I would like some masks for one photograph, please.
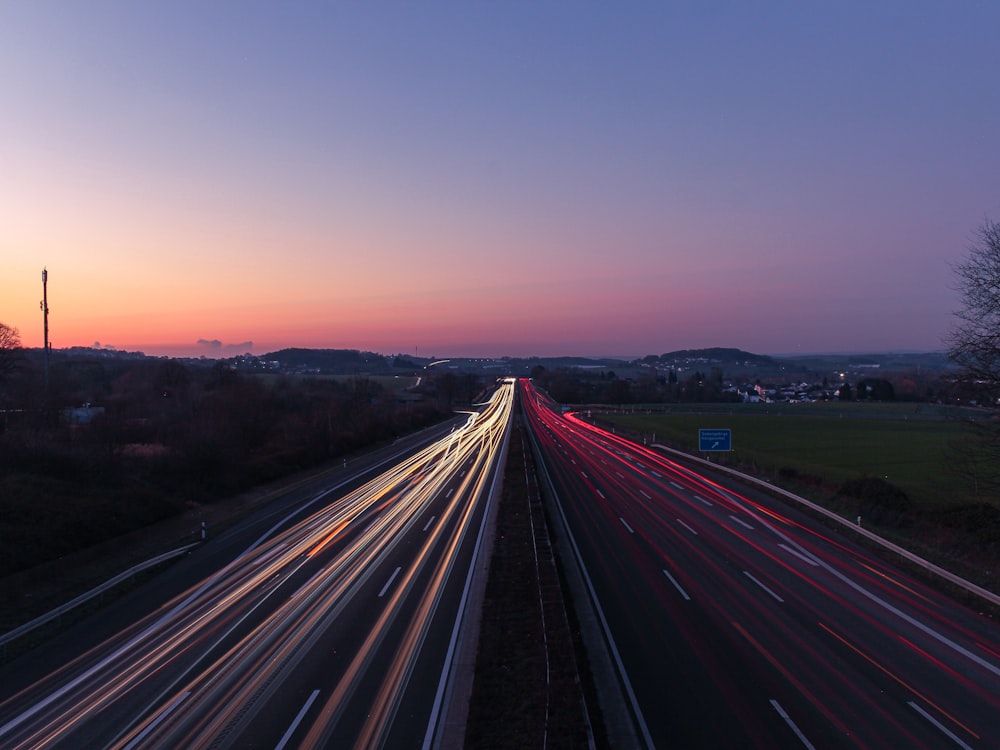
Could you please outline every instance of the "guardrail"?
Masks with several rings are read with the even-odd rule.
[[[2,647],[2,657],[6,658],[7,645],[35,629],[51,621],[59,618],[76,607],[95,597],[99,596],[131,577],[147,569],[178,556],[201,543],[196,542],[185,546],[169,551],[138,564],[119,574],[93,589],[78,596],[66,603],[0,636],[0,647]]]
[[[889,550],[912,563],[945,580],[987,601],[996,606],[1000,606],[1000,596],[986,589],[940,567],[866,529],[819,505],[765,481],[713,462],[705,460],[687,453],[655,442],[650,447],[673,453],[687,460],[696,462],[737,477],[742,481],[750,482],[796,502],[844,526]]]

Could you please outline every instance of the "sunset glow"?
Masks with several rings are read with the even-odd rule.
[[[41,271],[49,270],[50,337],[54,347],[98,346],[163,354],[219,356],[289,347],[348,348],[432,356],[641,355],[689,347],[731,346],[761,353],[941,349],[956,305],[951,272],[984,216],[1000,217],[1000,100],[993,96],[999,7],[921,3],[682,7],[652,2],[616,8],[524,4],[495,6],[336,5],[332,7],[110,4],[6,4],[0,12],[0,264],[0,321],[18,328],[25,346],[42,346]]]

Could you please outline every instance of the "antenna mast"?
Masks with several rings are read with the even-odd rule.
[[[48,327],[48,316],[49,310],[47,302],[47,269],[43,268],[42,276],[43,288],[43,299],[40,306],[43,313],[44,327],[44,370],[45,390],[46,400],[48,399],[49,387],[49,359],[50,349]]]

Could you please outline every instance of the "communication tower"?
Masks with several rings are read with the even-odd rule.
[[[43,288],[43,299],[40,304],[41,309],[43,313],[44,331],[44,375],[46,399],[48,398],[49,388],[49,361],[50,349],[48,325],[48,318],[49,310],[47,302],[47,269],[43,268],[42,276]]]

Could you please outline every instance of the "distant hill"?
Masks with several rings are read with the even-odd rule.
[[[260,359],[279,362],[283,369],[292,369],[299,368],[318,369],[324,372],[349,372],[354,369],[384,368],[386,364],[386,356],[376,353],[345,349],[323,349],[289,348],[261,355]]]
[[[648,355],[635,363],[650,366],[675,366],[682,365],[689,366],[699,362],[716,366],[732,365],[737,366],[776,367],[780,363],[770,356],[754,354],[735,348],[716,347],[701,349],[688,349],[675,351],[658,355]]]

